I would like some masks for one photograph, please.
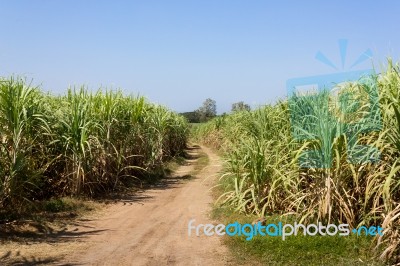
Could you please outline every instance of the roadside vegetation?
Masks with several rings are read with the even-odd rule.
[[[130,185],[140,186],[149,176],[163,175],[165,162],[176,156],[181,155],[186,145],[188,126],[185,118],[163,107],[147,102],[143,97],[125,96],[121,91],[103,90],[92,92],[85,87],[68,89],[66,94],[58,96],[47,94],[20,78],[13,77],[0,79],[0,213],[4,220],[12,213],[20,213],[26,211],[40,201],[49,202],[47,207],[56,211],[65,207],[65,200],[55,200],[65,196],[82,197],[97,197]]]
[[[225,171],[221,179],[221,189],[218,201],[228,217],[233,213],[246,215],[242,217],[278,217],[304,223],[347,223],[352,228],[363,226],[381,226],[385,229],[383,237],[378,236],[367,241],[371,245],[357,244],[359,240],[350,237],[336,245],[337,238],[321,239],[317,237],[312,240],[308,237],[294,237],[289,242],[279,243],[265,237],[247,242],[242,239],[229,240],[239,243],[238,250],[244,250],[243,254],[252,254],[265,259],[272,258],[269,254],[274,249],[285,250],[285,254],[281,254],[281,263],[300,256],[298,251],[292,245],[313,246],[318,251],[322,242],[331,247],[325,254],[340,254],[349,258],[358,254],[360,263],[368,257],[392,263],[400,262],[400,100],[400,66],[388,59],[388,64],[379,75],[370,77],[373,83],[347,83],[342,85],[343,97],[349,93],[362,101],[360,106],[347,105],[342,101],[342,106],[333,107],[325,104],[332,97],[325,93],[281,101],[273,105],[268,105],[253,111],[244,110],[233,113],[227,116],[217,117],[207,123],[193,128],[193,138],[223,152],[226,160]],[[357,149],[367,145],[376,148],[379,153],[368,152],[369,163],[364,161]],[[369,124],[367,131],[357,126],[346,128],[345,123],[349,124],[349,118],[359,120],[362,124],[379,121],[375,124]],[[377,101],[365,101],[364,91],[378,90]],[[320,257],[315,260],[309,261],[309,265],[321,263]],[[314,164],[304,165],[305,159],[314,160]],[[346,112],[334,113],[339,108],[345,108]],[[294,100],[303,101],[303,104],[293,104]],[[318,154],[307,152],[311,150],[322,151]],[[333,258],[332,263],[342,263]],[[379,112],[370,112],[377,107]],[[341,119],[347,123],[335,122]],[[305,255],[302,262],[307,262]],[[344,134],[352,130],[352,134]],[[328,121],[329,117],[336,119]]]

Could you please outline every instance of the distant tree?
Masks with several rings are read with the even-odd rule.
[[[200,119],[200,122],[204,122],[216,116],[216,101],[210,98],[209,98],[204,101],[202,106],[198,109],[196,111]]]
[[[180,114],[183,115],[189,122],[190,123],[198,123],[200,122],[200,118],[198,112],[194,111],[190,112],[185,112]]]
[[[232,112],[241,111],[249,111],[251,110],[250,105],[246,104],[242,101],[235,103],[232,104]]]

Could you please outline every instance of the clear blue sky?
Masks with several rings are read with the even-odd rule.
[[[10,0],[0,2],[0,76],[22,75],[42,85],[43,89],[61,93],[69,86],[86,84],[93,89],[103,86],[122,88],[128,93],[141,94],[150,100],[167,106],[179,112],[195,110],[208,96],[216,100],[219,113],[230,110],[231,103],[242,100],[254,106],[275,101],[286,94],[285,81],[290,78],[331,73],[337,72],[314,58],[319,50],[341,67],[337,40],[343,38],[348,38],[347,67],[369,48],[374,52],[373,62],[379,67],[389,55],[397,61],[400,55],[400,1],[294,1],[237,1],[233,0],[193,1],[86,1],[26,1]],[[369,68],[372,61],[367,61],[353,69]]]

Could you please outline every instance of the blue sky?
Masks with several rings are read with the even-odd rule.
[[[316,52],[321,51],[341,68],[338,39],[348,39],[348,49],[344,71],[368,48],[373,51],[373,59],[357,66],[354,70],[370,68],[373,62],[378,69],[389,55],[397,61],[400,56],[399,16],[400,12],[400,2],[396,1],[279,1],[189,1],[43,1],[0,1],[0,76],[22,75],[41,85],[44,90],[61,93],[69,86],[86,84],[93,89],[104,87],[123,88],[126,93],[142,94],[150,100],[167,106],[179,112],[193,110],[199,107],[206,98],[210,97],[216,100],[219,113],[230,110],[231,103],[243,100],[253,106],[274,102],[286,95],[286,80],[291,78],[333,73],[338,71],[315,59]]]

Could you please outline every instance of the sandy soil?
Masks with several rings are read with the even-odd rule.
[[[210,188],[214,185],[221,167],[221,163],[219,157],[206,147],[200,147],[209,156],[209,164],[194,177],[189,175],[193,172],[194,160],[188,160],[186,164],[182,166],[169,178],[165,179],[155,187],[144,191],[130,200],[114,204],[106,209],[100,216],[69,227],[71,234],[63,234],[59,237],[67,235],[71,238],[67,243],[61,243],[57,240],[53,243],[36,243],[37,252],[33,251],[31,246],[27,254],[22,247],[17,247],[9,256],[13,254],[24,255],[27,264],[32,263],[59,265],[225,265],[230,264],[226,249],[221,242],[221,238],[217,236],[188,236],[188,222],[192,219],[196,219],[195,224],[216,223],[209,218],[212,200]],[[190,152],[194,159],[199,152],[199,149],[193,148]]]

